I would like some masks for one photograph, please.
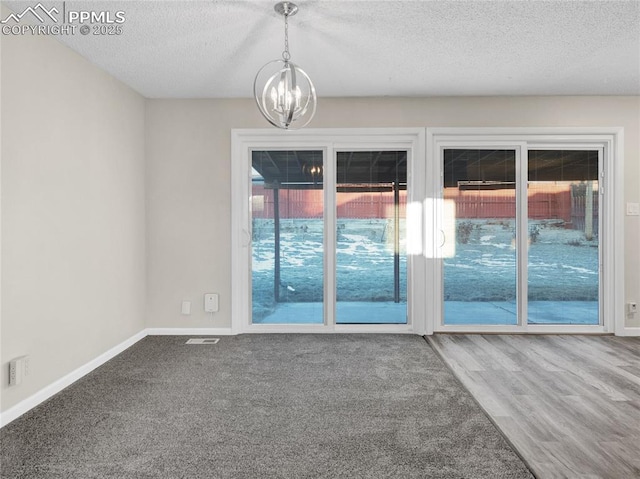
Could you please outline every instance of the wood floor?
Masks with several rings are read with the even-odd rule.
[[[507,438],[538,478],[640,478],[640,338],[625,338],[609,336],[527,335],[474,335],[438,334],[428,338],[430,342]]]

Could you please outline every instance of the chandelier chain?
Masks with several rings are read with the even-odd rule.
[[[288,14],[284,14],[285,24],[285,48],[282,54],[283,59],[287,62],[290,60],[291,56],[289,51],[288,30]]]

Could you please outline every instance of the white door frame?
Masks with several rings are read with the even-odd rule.
[[[310,129],[295,131],[284,131],[272,129],[232,129],[232,329],[234,333],[251,332],[401,332],[432,335],[434,331],[456,331],[455,326],[441,327],[442,309],[442,260],[439,253],[438,217],[442,168],[440,160],[441,147],[465,144],[490,144],[503,147],[518,147],[524,155],[528,148],[542,147],[602,149],[604,177],[600,179],[604,190],[601,225],[602,291],[601,297],[603,326],[533,325],[515,330],[511,327],[471,325],[464,327],[463,331],[557,333],[564,332],[634,334],[625,328],[624,280],[623,129],[616,127],[596,127],[498,128],[432,128]],[[408,179],[411,196],[408,200],[408,224],[417,228],[408,235],[408,319],[408,325],[328,325],[325,311],[325,325],[251,325],[249,296],[250,274],[250,192],[250,150],[259,148],[320,149],[331,159],[336,149],[377,148],[407,149],[410,153]],[[325,206],[335,208],[334,192],[325,187]],[[324,287],[335,288],[334,282]],[[325,235],[330,233],[325,224]]]
[[[427,283],[428,309],[427,335],[435,331],[450,332],[483,332],[506,333],[520,332],[541,333],[608,333],[625,334],[624,283],[624,254],[614,255],[614,251],[624,252],[623,182],[623,128],[570,128],[559,127],[555,128],[427,128],[427,176],[426,195],[430,200],[425,208],[427,229],[438,233],[442,224],[441,212],[442,208],[441,193],[442,170],[441,153],[444,148],[461,147],[477,147],[517,149],[526,164],[528,149],[552,147],[570,149],[587,148],[601,151],[602,157],[601,180],[604,202],[601,208],[601,273],[600,277],[601,293],[601,316],[603,324],[596,326],[572,325],[528,325],[525,320],[518,326],[492,325],[444,325],[442,319],[442,255],[435,235],[427,234],[428,252],[432,260]],[[518,229],[526,231],[526,206],[518,203],[516,212],[520,214]],[[526,251],[526,234],[518,234],[520,251]],[[518,294],[526,293],[526,278],[521,278]],[[526,191],[525,175],[520,175],[520,191]],[[520,310],[521,318],[526,318],[526,304],[524,310]],[[519,266],[526,258],[520,257],[518,261]]]
[[[425,271],[423,213],[425,176],[425,128],[378,128],[356,129],[342,128],[338,129],[307,129],[295,131],[287,131],[272,129],[233,129],[231,133],[232,155],[231,187],[232,203],[232,333],[297,332],[312,332],[327,333],[344,332],[405,333],[426,334]],[[335,174],[333,160],[335,152],[349,149],[360,150],[392,149],[408,151],[407,172],[408,189],[407,208],[407,297],[407,324],[335,324],[335,280],[334,276],[325,274],[324,282],[326,303],[324,324],[251,324],[250,286],[251,282],[251,267],[250,248],[251,238],[250,197],[250,167],[251,151],[259,149],[315,149],[324,151],[326,163],[325,168],[325,209],[335,211]],[[325,222],[325,243],[327,250],[335,245],[335,218]],[[335,252],[325,253],[325,271],[334,271]]]

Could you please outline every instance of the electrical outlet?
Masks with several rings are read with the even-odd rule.
[[[17,361],[13,360],[9,362],[9,384],[10,386],[14,386],[19,384],[19,379],[17,371],[18,367]]]
[[[632,314],[636,314],[637,312],[637,303],[635,302],[629,302],[628,301],[627,306],[628,313]]]

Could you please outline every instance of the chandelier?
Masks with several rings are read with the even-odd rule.
[[[296,14],[298,10],[297,4],[285,1],[276,4],[274,10],[284,16],[284,50],[282,54],[282,60],[278,59],[265,64],[258,72],[254,81],[254,97],[261,113],[269,123],[276,127],[284,129],[295,129],[302,128],[308,124],[315,114],[317,101],[315,89],[309,76],[299,67],[290,61],[288,34],[288,18]]]

